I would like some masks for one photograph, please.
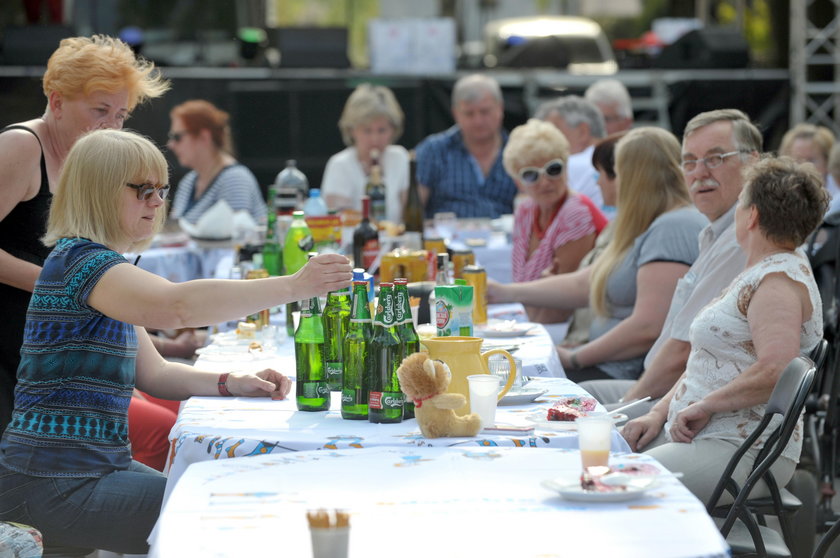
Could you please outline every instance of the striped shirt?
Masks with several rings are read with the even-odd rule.
[[[454,212],[459,218],[486,217],[494,218],[513,212],[513,200],[517,192],[516,186],[503,167],[501,155],[508,138],[507,133],[502,132],[502,145],[488,175],[484,176],[477,162],[464,145],[461,132],[456,125],[445,131],[430,136],[417,145],[417,181],[429,189],[430,194],[425,210],[427,218],[439,212]]]
[[[515,282],[530,281],[539,278],[542,271],[553,267],[554,252],[563,245],[591,234],[597,232],[592,212],[579,194],[570,192],[557,214],[549,225],[543,238],[529,257],[528,252],[533,224],[538,214],[538,206],[531,198],[520,205],[515,216],[513,239],[512,260],[513,278]]]
[[[107,270],[126,261],[120,254],[90,240],[65,238],[60,240],[46,260],[32,295],[27,315],[12,419],[0,443],[0,463],[7,468],[27,475],[47,477],[97,477],[113,471],[128,468],[131,458],[129,445],[127,412],[134,385],[137,337],[133,326],[105,316],[86,303],[91,291]]]
[[[178,185],[172,205],[170,217],[174,219],[184,218],[192,224],[196,224],[200,217],[220,200],[225,200],[234,211],[247,210],[257,223],[265,223],[267,212],[267,208],[257,180],[251,171],[241,163],[235,163],[224,168],[219,172],[199,198],[195,199],[195,187],[198,176],[197,171],[192,171],[182,178]]]

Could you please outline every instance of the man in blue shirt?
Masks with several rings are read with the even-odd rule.
[[[456,124],[444,132],[429,136],[417,146],[417,178],[427,218],[439,212],[453,212],[459,217],[496,217],[513,212],[513,200],[517,192],[515,184],[505,171],[502,164],[502,152],[507,140],[507,133],[501,128],[504,113],[501,89],[494,79],[485,75],[475,74],[457,80],[452,93],[452,113]]]

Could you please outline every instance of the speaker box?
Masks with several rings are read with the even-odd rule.
[[[273,46],[277,47],[280,52],[280,66],[290,68],[349,68],[350,64],[347,54],[348,42],[348,33],[346,28],[342,27],[325,28],[321,27],[289,27],[287,28],[278,28],[271,34]]]
[[[677,69],[689,69],[744,68],[749,65],[749,46],[745,39],[738,30],[730,27],[712,27],[690,31],[670,45],[666,46],[655,60],[653,66],[658,68]]]
[[[4,65],[33,66],[45,66],[50,56],[57,48],[61,40],[76,35],[71,27],[60,25],[38,25],[36,26],[10,26],[5,28],[3,32],[2,51],[2,57]]]

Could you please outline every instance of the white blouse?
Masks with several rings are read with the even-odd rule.
[[[670,442],[670,429],[678,412],[715,390],[727,384],[755,363],[757,358],[747,317],[747,313],[752,297],[765,277],[773,273],[782,273],[807,288],[813,309],[812,315],[803,324],[800,330],[800,354],[806,357],[822,338],[822,302],[808,261],[802,250],[792,253],[783,253],[771,255],[745,270],[735,278],[729,288],[700,311],[690,329],[691,351],[683,378],[680,382],[670,404],[665,431]],[[696,439],[709,438],[730,440],[739,445],[752,433],[763,417],[766,404],[724,413],[715,413],[708,424],[697,434]],[[802,418],[799,423],[782,455],[798,462],[802,444]],[[763,446],[769,433],[779,421],[778,416],[757,443],[757,447]]]

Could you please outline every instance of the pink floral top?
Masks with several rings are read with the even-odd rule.
[[[800,330],[800,354],[806,357],[822,338],[822,303],[810,266],[803,252],[772,254],[742,272],[724,292],[700,311],[691,326],[689,334],[691,349],[684,376],[678,386],[670,405],[665,431],[670,442],[670,428],[678,412],[731,381],[756,362],[757,358],[747,317],[747,313],[752,297],[765,277],[774,273],[783,273],[794,281],[801,283],[807,288],[813,309],[812,315],[804,322]],[[696,439],[709,438],[730,440],[738,445],[752,433],[764,414],[765,404],[732,412],[714,414],[706,427],[697,434]],[[798,462],[802,444],[802,418],[782,455]],[[763,446],[767,436],[763,435],[756,443],[757,448]],[[776,426],[772,422],[767,433]]]
[[[581,195],[570,191],[563,205],[547,229],[544,237],[533,252],[528,257],[528,250],[534,220],[538,213],[538,206],[531,198],[523,202],[518,208],[515,216],[512,255],[512,263],[513,281],[518,282],[529,281],[539,278],[542,271],[553,266],[553,258],[555,250],[565,244],[596,232],[593,215],[582,199]]]

